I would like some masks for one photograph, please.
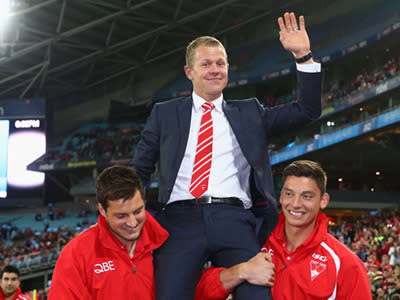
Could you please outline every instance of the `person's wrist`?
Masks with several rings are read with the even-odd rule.
[[[296,63],[301,64],[301,63],[305,63],[311,61],[311,60],[313,56],[312,57],[312,53],[310,50],[308,53],[302,56],[295,56],[295,59]]]
[[[293,51],[292,53],[295,59],[301,58],[302,57],[310,53],[311,51],[311,50],[309,47],[308,49],[304,49],[298,50],[295,52]]]
[[[243,282],[247,280],[247,263],[245,262],[238,264],[238,279],[241,281],[239,282]]]

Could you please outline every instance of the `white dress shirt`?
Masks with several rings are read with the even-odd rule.
[[[249,186],[250,166],[243,154],[238,142],[222,109],[223,95],[212,101],[215,106],[211,113],[213,121],[213,140],[212,161],[209,179],[208,190],[201,196],[224,197],[236,197],[242,200],[245,208],[250,208],[252,205]],[[193,102],[190,129],[189,135],[185,151],[168,204],[177,201],[195,198],[189,191],[196,150],[198,136],[201,120],[203,113],[202,104],[204,104],[205,100],[193,92],[192,94]],[[298,70],[304,72],[320,72],[321,68],[319,63],[296,65]]]
[[[211,113],[213,121],[213,142],[212,161],[209,180],[208,189],[202,196],[223,197],[236,197],[243,201],[245,208],[250,208],[252,204],[249,192],[249,183],[250,167],[241,150],[237,140],[222,109],[223,95],[211,102],[216,106]],[[187,145],[181,165],[168,203],[181,200],[194,198],[189,191],[193,165],[195,157],[199,129],[203,112],[201,105],[206,101],[193,92],[192,96],[193,102],[190,129]]]

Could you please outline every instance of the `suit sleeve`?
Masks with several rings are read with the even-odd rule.
[[[277,106],[264,110],[264,121],[268,136],[276,135],[288,130],[296,128],[309,122],[318,119],[321,113],[322,85],[322,72],[312,73],[303,72],[297,71],[297,78],[298,85],[297,94],[297,101]]]
[[[138,144],[134,156],[129,165],[134,168],[136,172],[141,179],[144,186],[148,184],[151,175],[155,170],[155,165],[159,158],[160,150],[160,130],[158,122],[159,107],[156,103],[151,113],[141,134],[141,139]]]
[[[211,267],[204,272],[203,273],[197,285],[194,300],[225,300],[233,290],[227,290],[223,287],[219,277],[219,273],[225,268],[217,268]]]
[[[337,299],[350,300],[372,300],[371,289],[366,270],[363,264],[359,258],[355,256],[348,256],[346,260],[343,261],[343,265],[339,272],[339,276],[337,290]]]
[[[52,279],[51,281],[48,299],[51,300],[79,300],[83,299],[88,300],[93,300],[87,286],[86,271],[82,266],[79,266],[76,260],[76,256],[72,253],[67,245],[61,253],[57,261]]]

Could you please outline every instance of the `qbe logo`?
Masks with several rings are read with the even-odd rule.
[[[106,272],[115,270],[115,267],[112,260],[97,264],[94,265],[95,269],[94,271],[97,275],[98,274]]]

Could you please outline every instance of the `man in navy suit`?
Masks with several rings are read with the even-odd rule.
[[[270,164],[267,150],[268,138],[316,119],[320,116],[322,78],[320,65],[312,60],[309,41],[304,22],[304,17],[299,17],[299,26],[294,13],[287,13],[277,20],[280,28],[280,40],[284,48],[294,54],[297,64],[298,76],[298,101],[269,109],[263,108],[256,98],[225,102],[222,93],[228,81],[228,61],[224,46],[215,38],[206,36],[195,39],[187,46],[185,73],[194,86],[192,96],[156,104],[142,133],[142,137],[131,164],[146,186],[155,168],[156,161],[160,162],[160,178],[159,201],[163,208],[156,216],[161,225],[171,233],[169,239],[155,254],[156,298],[166,300],[172,299],[187,300],[192,299],[204,262],[211,260],[214,266],[231,266],[247,260],[257,254],[260,247],[277,222],[277,210]],[[235,299],[271,299],[269,288],[243,283],[234,290]],[[206,131],[211,134],[205,140],[212,141],[205,146],[212,150],[198,161],[197,157],[204,141],[199,141]],[[256,231],[256,217],[263,217],[262,231],[265,235],[259,241]],[[203,173],[195,178],[196,168],[200,165]],[[200,194],[192,185],[200,181]],[[203,118],[208,118],[204,123]]]

